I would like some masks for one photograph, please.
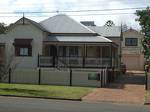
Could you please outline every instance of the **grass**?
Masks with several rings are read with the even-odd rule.
[[[145,101],[146,101],[146,103],[150,103],[150,90],[147,90],[145,95]],[[148,73],[148,81],[150,81],[150,73]],[[149,82],[148,82],[149,83]]]
[[[146,103],[150,103],[150,90],[149,90],[147,91],[146,92]]]
[[[54,98],[71,99],[81,99],[81,98],[89,93],[94,90],[93,88],[83,87],[77,87],[61,86],[57,86],[41,85],[35,85],[19,84],[8,84],[0,83],[0,95],[9,95],[22,96],[37,97]]]

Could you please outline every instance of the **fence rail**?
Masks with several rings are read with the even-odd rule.
[[[39,59],[39,65],[40,67],[45,66],[56,66],[57,63],[59,66],[63,66],[62,62],[63,63],[65,63],[68,67],[72,66],[70,67],[111,67],[111,61],[113,61],[109,58],[100,58],[84,57],[57,57],[53,58],[55,57],[40,56]],[[53,65],[54,64],[56,65]]]
[[[52,66],[53,64],[53,57],[40,56],[39,59],[39,66]]]

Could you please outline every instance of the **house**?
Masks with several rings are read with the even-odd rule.
[[[121,32],[121,27],[119,26],[110,26],[112,27],[106,26],[96,26],[93,21],[81,21],[82,24],[86,25],[86,26],[100,35],[105,37],[109,39],[113,42],[117,44],[118,46],[118,51],[116,59],[117,58],[118,59],[117,62],[118,67],[120,67],[121,61],[121,43],[122,39],[121,35],[122,37]]]
[[[124,63],[127,67],[128,70],[144,70],[144,55],[142,53],[142,49],[141,40],[143,37],[143,35],[139,32],[131,28],[132,29],[121,31],[121,27],[117,26],[110,26],[112,27],[104,26],[96,26],[94,23],[94,21],[82,21],[81,23],[85,25],[89,28],[94,31],[100,35],[105,37],[116,43],[119,47],[118,48],[118,66],[122,63]]]
[[[125,65],[126,64],[128,70],[144,70],[144,53],[143,55],[142,50],[141,39],[143,38],[143,34],[136,30],[132,28],[129,29],[123,32],[122,50],[122,61]]]
[[[8,61],[9,56],[14,56],[13,61],[18,68],[26,68],[49,67],[58,67],[56,66],[64,67],[87,68],[103,68],[110,67],[110,68],[118,66],[118,45],[109,39],[102,36],[97,33],[86,26],[82,24],[77,22],[68,16],[66,15],[56,15],[45,20],[39,23],[36,22],[24,17],[20,19],[11,26],[6,34],[0,35],[0,45],[1,50],[0,52],[5,51],[5,59],[1,55],[1,59]]]

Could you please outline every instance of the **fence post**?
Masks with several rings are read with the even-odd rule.
[[[40,64],[40,60],[39,62],[40,55],[38,53],[38,58],[37,63],[38,61],[37,65],[39,68]]]
[[[72,86],[72,69],[70,67],[70,86]]]
[[[104,81],[104,87],[106,87],[106,74],[105,69],[103,69],[103,73]]]
[[[106,84],[108,84],[108,70],[107,69],[105,70],[106,74]]]
[[[101,81],[101,87],[103,87],[103,80],[102,69],[100,72],[101,79],[100,77]]]
[[[11,68],[9,68],[9,77],[8,82],[10,85],[11,81]]]
[[[145,84],[145,90],[148,90],[148,86],[147,81],[148,83],[147,79],[148,81],[147,77],[148,79],[147,72],[146,70],[146,75],[145,79],[146,77]]]
[[[100,70],[97,74],[98,79],[96,80],[100,82],[101,85],[100,73]],[[97,86],[100,88],[101,86],[102,85]]]
[[[41,82],[41,68],[39,68],[39,74],[38,83],[40,86]]]

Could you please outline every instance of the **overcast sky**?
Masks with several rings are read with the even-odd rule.
[[[25,12],[23,11],[30,12],[38,12],[51,11],[78,10],[91,10],[112,9],[128,8],[139,7],[145,7],[149,5],[150,5],[150,0],[0,0],[0,12]],[[76,12],[64,13],[69,15],[73,18],[78,21],[95,21],[95,24],[100,26],[103,25],[104,25],[107,20],[113,20],[116,25],[120,25],[121,23],[125,23],[130,27],[139,28],[138,22],[134,22],[137,17],[133,14],[129,14],[109,15],[93,15],[96,14],[103,14],[122,13],[135,13],[135,10],[121,10],[119,11],[109,11],[89,12]],[[9,24],[14,22],[20,18],[21,17],[14,17],[15,16],[21,16],[23,15],[15,14],[4,14],[0,13],[0,22],[5,22],[3,23]],[[47,17],[30,17],[33,16],[48,16],[50,17],[57,14],[55,13],[52,13],[48,14],[25,14],[25,16],[38,22],[44,19],[49,18]],[[94,14],[90,16],[88,15],[87,17],[87,14]],[[79,15],[77,16],[72,16],[74,15]],[[62,12],[58,12],[61,13],[62,15]],[[6,17],[1,17],[4,16]],[[9,16],[14,16],[12,17]]]

